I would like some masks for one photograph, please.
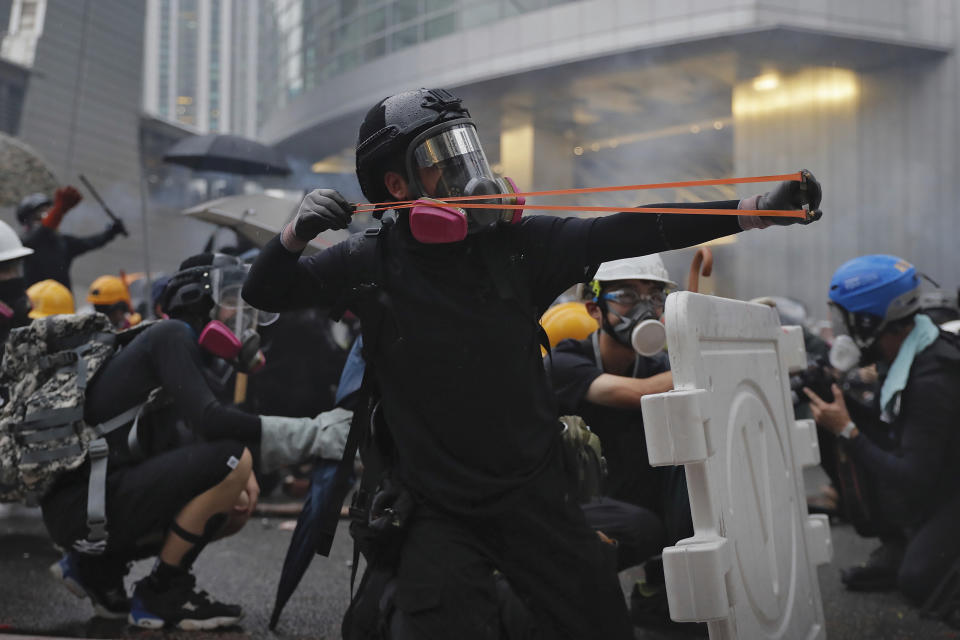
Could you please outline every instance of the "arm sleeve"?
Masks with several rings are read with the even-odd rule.
[[[581,354],[564,349],[562,341],[553,352],[552,357],[548,358],[551,373],[550,378],[560,411],[562,415],[579,413],[579,408],[585,400],[589,388],[593,381],[603,373],[590,358],[585,357]]]
[[[955,390],[951,390],[933,375],[912,379],[902,395],[902,434],[899,448],[894,451],[886,451],[870,440],[863,433],[847,443],[851,456],[865,468],[885,481],[913,492],[933,491],[946,462],[945,455],[950,450],[951,434],[956,428],[956,411],[950,407]]]
[[[538,308],[545,309],[555,297],[574,284],[588,280],[602,262],[686,247],[741,231],[737,216],[683,214],[678,215],[624,212],[598,218],[531,216],[522,220],[520,231],[525,252],[530,258],[532,285]],[[697,203],[673,203],[650,205],[665,208],[701,208],[736,209],[740,201],[722,201]]]
[[[641,214],[626,212],[596,219],[588,239],[587,260],[594,264],[629,257],[688,247],[717,238],[734,234],[742,231],[737,216],[685,214],[681,215],[659,214]],[[696,203],[660,203],[646,206],[662,208],[724,209],[737,209],[739,201],[721,201]]]
[[[304,258],[283,248],[279,235],[268,242],[252,266],[242,290],[243,299],[258,309],[277,312],[317,306],[328,307],[337,301],[352,280],[349,260],[350,252],[348,247],[357,244],[359,235],[308,258]]]
[[[114,237],[109,229],[101,233],[89,236],[81,237],[63,234],[64,239],[69,257],[73,258],[101,247],[108,243]]]
[[[173,397],[178,414],[184,418],[199,435],[211,440],[232,438],[251,444],[260,443],[260,420],[258,416],[222,404],[215,398],[201,371],[202,364],[200,351],[189,327],[178,321],[167,321],[161,331],[157,331],[151,336],[150,353],[160,385]]]

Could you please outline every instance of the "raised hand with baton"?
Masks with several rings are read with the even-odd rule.
[[[114,235],[121,234],[129,238],[129,234],[122,220],[116,215],[111,210],[87,178],[83,174],[79,174],[79,179],[90,192],[93,197],[97,200],[103,210],[113,222],[110,228],[111,233]]]

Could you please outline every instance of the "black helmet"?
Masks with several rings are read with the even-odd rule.
[[[37,192],[24,197],[17,206],[16,213],[17,220],[22,224],[25,224],[27,220],[40,209],[48,208],[52,205],[52,201],[50,197],[43,193]]]
[[[185,315],[206,316],[215,305],[212,277],[215,272],[221,269],[230,268],[243,269],[243,263],[237,258],[223,254],[203,253],[188,258],[181,263],[178,270],[169,280],[163,290],[160,300],[161,307],[165,313],[173,317]]]
[[[462,106],[460,98],[443,89],[421,89],[404,92],[384,99],[368,111],[360,128],[356,150],[356,170],[358,181],[365,196],[371,203],[391,201],[392,197],[383,184],[383,175],[391,169],[407,176],[409,148],[415,137],[434,126],[455,121],[474,124],[467,109]]]
[[[240,258],[219,253],[203,253],[183,260],[179,269],[169,280],[163,290],[160,300],[162,311],[172,317],[205,324],[209,320],[228,315],[237,319],[236,334],[241,335],[243,329],[266,325],[276,320],[278,314],[259,311],[243,303],[240,293],[249,268]]]

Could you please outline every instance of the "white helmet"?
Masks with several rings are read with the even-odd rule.
[[[22,243],[16,233],[7,223],[0,221],[0,262],[8,261],[25,257],[34,253],[32,249],[23,246]]]
[[[604,282],[639,279],[665,283],[669,287],[677,288],[677,284],[669,279],[669,275],[659,254],[651,254],[644,256],[634,257],[605,262],[601,264],[594,278],[597,282]]]

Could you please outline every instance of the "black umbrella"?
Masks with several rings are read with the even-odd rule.
[[[290,542],[278,584],[275,602],[269,624],[271,630],[275,629],[283,608],[297,587],[315,555],[329,555],[344,495],[349,488],[349,478],[345,468],[352,468],[352,457],[347,464],[337,461],[323,461],[315,467],[311,480],[310,491],[303,506]]]
[[[164,161],[185,166],[200,171],[212,171],[248,175],[289,175],[291,170],[284,157],[279,151],[256,141],[237,136],[222,134],[210,134],[186,138],[176,143],[164,154]]]

